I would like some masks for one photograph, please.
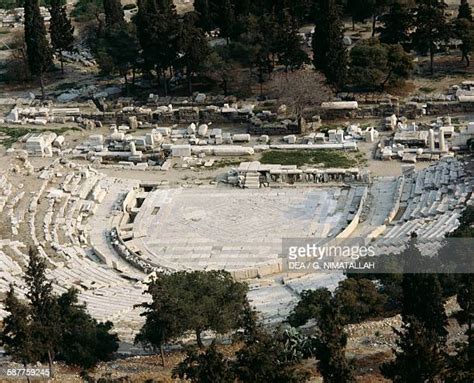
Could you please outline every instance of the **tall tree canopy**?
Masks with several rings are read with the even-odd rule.
[[[152,296],[152,302],[141,304],[145,309],[143,315],[146,320],[144,325],[137,336],[136,341],[154,349],[160,349],[164,343],[182,335],[188,331],[193,331],[196,336],[197,344],[202,347],[201,335],[203,331],[210,330],[223,334],[238,327],[246,305],[247,285],[235,282],[229,273],[222,271],[195,271],[193,272],[179,272],[168,275],[162,275],[152,280],[146,292]]]
[[[25,282],[27,290],[26,297],[28,299],[31,311],[31,321],[32,335],[41,346],[39,349],[41,361],[48,361],[51,372],[52,370],[52,364],[58,351],[61,332],[61,327],[57,325],[60,321],[59,309],[55,295],[53,294],[52,283],[46,276],[46,265],[44,261],[36,250],[30,249],[28,266],[25,275]]]
[[[457,353],[449,357],[449,369],[446,380],[447,383],[461,383],[474,381],[474,276],[471,274],[465,274],[460,276],[460,282],[457,297],[457,301],[461,309],[455,316],[460,325],[466,326],[465,333],[467,340],[458,344]]]
[[[68,364],[87,369],[93,367],[100,361],[109,360],[118,347],[118,339],[116,335],[109,333],[112,327],[111,322],[99,323],[88,314],[85,306],[77,304],[77,290],[70,290],[58,297],[52,290],[52,283],[46,276],[46,264],[36,250],[30,249],[29,254],[29,261],[24,279],[26,287],[26,302],[21,302],[16,296],[12,286],[8,292],[5,308],[8,314],[4,322],[4,327],[0,337],[0,343],[5,346],[6,352],[15,360],[25,365],[40,362],[48,362],[51,375],[53,377],[53,360],[63,360]]]
[[[458,19],[466,19],[472,22],[473,21],[472,16],[472,9],[470,5],[468,0],[461,0],[460,7],[459,5],[458,12]]]
[[[214,21],[213,16],[211,12],[211,4],[210,6],[211,0],[195,0],[193,4],[195,13],[196,11],[198,18],[197,25],[205,31],[208,32],[214,29]]]
[[[470,55],[474,49],[474,22],[466,18],[458,18],[454,23],[454,35],[462,41],[460,49],[461,50],[462,60],[466,62],[466,66],[470,66]]]
[[[136,31],[136,26],[131,23],[117,23],[106,29],[103,35],[98,41],[96,49],[98,57],[98,63],[104,73],[118,72],[124,79],[126,91],[128,91],[129,81],[128,73],[132,70],[134,82],[135,76],[135,69],[139,66],[140,52],[140,48]]]
[[[457,288],[457,299],[460,309],[454,315],[459,324],[466,327],[465,335],[465,339],[458,344],[456,354],[449,357],[449,368],[446,380],[447,383],[461,383],[474,381],[474,278],[473,274],[462,274],[456,277],[458,281]],[[474,206],[467,206],[459,219],[460,223],[459,227],[448,235],[448,237],[455,238],[472,238],[474,235]],[[461,247],[460,251],[465,253],[465,248],[462,241],[458,246]],[[448,258],[451,254],[451,246],[450,245],[446,255]],[[471,254],[466,253],[466,257],[471,261]]]
[[[342,305],[348,302],[348,298],[347,293],[340,290],[337,297],[333,296],[327,288],[320,288],[315,290],[306,290],[301,294],[301,298],[297,305],[293,310],[288,318],[289,323],[294,326],[301,326],[311,319],[314,319],[317,326],[317,333],[310,347],[318,362],[317,366],[322,376],[325,383],[355,382],[352,367],[345,357],[345,349],[347,342],[347,336],[344,331],[344,326],[349,319],[346,314],[341,314],[341,309],[351,309]]]
[[[194,13],[187,13],[182,19],[179,38],[179,44],[181,56],[179,59],[178,65],[185,70],[188,83],[188,89],[190,94],[192,94],[192,84],[193,76],[197,73],[204,70],[210,50],[208,42],[203,30],[197,26],[197,15]]]
[[[362,21],[366,19],[372,15],[372,7],[368,6],[367,0],[347,0],[346,8],[352,19],[353,29],[355,29],[355,22]]]
[[[347,336],[344,331],[344,323],[343,318],[340,312],[340,307],[333,298],[323,300],[319,311],[319,315],[315,318],[319,329],[319,333],[316,339],[315,352],[315,356],[318,361],[317,366],[322,376],[325,383],[338,383],[342,382],[349,383],[354,383],[355,379],[353,373],[353,368],[347,360],[345,354],[345,349],[347,342]]]
[[[50,31],[51,43],[54,50],[59,53],[62,74],[64,73],[63,56],[63,51],[72,51],[74,40],[74,29],[68,16],[65,5],[62,5],[61,0],[50,0],[50,9],[49,9],[51,17],[50,24]]]
[[[301,48],[302,43],[296,20],[288,11],[284,13],[283,21],[279,30],[279,35],[277,43],[278,45],[278,53],[279,63],[285,66],[286,70],[291,69],[291,70],[300,69],[305,64],[309,62],[308,56]]]
[[[450,33],[446,18],[445,11],[447,6],[443,0],[417,0],[415,23],[416,29],[413,35],[413,41],[414,47],[423,53],[429,52],[430,62],[430,73],[433,74],[434,70],[433,63],[438,44],[439,44],[445,41],[449,38]]]
[[[33,337],[29,320],[31,313],[29,306],[22,302],[16,297],[13,285],[11,285],[5,300],[5,311],[9,313],[3,320],[3,328],[0,334],[0,344],[4,347],[7,354],[10,355],[13,361],[20,363],[26,368],[28,364],[36,362],[39,359],[37,354],[38,348],[37,340]]]
[[[70,365],[76,365],[88,370],[101,361],[109,361],[118,348],[118,338],[116,334],[110,333],[113,326],[112,322],[99,323],[87,313],[86,306],[78,303],[78,291],[74,289],[70,289],[58,298],[58,304],[60,313],[62,332],[61,342],[58,354],[58,358]]]
[[[116,24],[120,24],[125,22],[124,17],[124,12],[120,0],[103,0],[103,4],[105,16],[106,25],[108,29]]]
[[[179,20],[174,3],[166,0],[140,0],[138,3],[138,12],[134,19],[137,29],[138,38],[143,51],[142,53],[145,61],[145,68],[150,70],[152,69],[156,70],[162,80],[163,87],[166,95],[168,92],[168,79],[167,75],[169,70],[176,62],[178,58],[179,48],[179,31],[180,29]]]
[[[334,0],[323,0],[320,4],[317,13],[315,31],[312,42],[313,52],[313,62],[316,68],[322,71],[325,75],[329,83],[333,84],[337,88],[342,88],[345,82],[347,71],[347,53],[343,41],[343,24],[340,18],[340,9]]]
[[[46,29],[44,24],[44,20],[41,14],[38,0],[25,0],[24,5],[25,19],[24,23],[26,50],[29,69],[31,74],[39,78],[43,98],[45,97],[44,84],[44,74],[52,65],[52,50],[46,36]]]
[[[356,44],[351,51],[350,56],[350,63],[349,78],[352,84],[358,87],[371,90],[384,89],[385,85],[390,82],[399,84],[402,81],[408,78],[413,68],[412,59],[404,50],[401,45],[395,45],[381,44],[376,40],[368,40]]]
[[[444,375],[446,362],[445,358],[447,331],[447,318],[444,307],[444,303],[441,286],[437,274],[418,274],[404,273],[402,283],[403,293],[402,316],[403,323],[402,329],[394,331],[399,337],[397,350],[394,350],[395,360],[382,365],[381,370],[384,376],[396,382],[442,381]],[[416,248],[416,240],[412,239],[409,248],[405,250],[406,254],[414,255],[419,252]]]
[[[388,44],[400,44],[408,50],[411,42],[410,34],[414,24],[414,11],[412,7],[406,3],[398,1],[395,1],[390,7],[388,12],[382,15],[380,19],[382,25],[379,29],[380,33],[380,42]]]

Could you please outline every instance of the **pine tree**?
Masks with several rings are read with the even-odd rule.
[[[249,0],[231,0],[234,8],[236,17],[246,17],[250,15],[251,14],[252,2]]]
[[[114,64],[112,70],[116,70],[124,78],[125,88],[128,95],[129,85],[129,80],[128,73],[132,69],[132,84],[134,84],[135,75],[135,71],[138,64],[140,49],[135,25],[130,23],[117,23],[106,30],[103,38],[99,39],[97,46],[98,57],[100,58],[99,65],[103,62]]]
[[[423,53],[428,52],[430,57],[430,73],[433,74],[434,72],[433,64],[434,60],[434,56],[437,48],[437,44],[447,40],[449,36],[449,30],[445,14],[446,5],[443,0],[417,0],[415,23],[416,30],[413,34],[413,43],[416,49]]]
[[[347,0],[347,9],[350,15],[351,15],[352,23],[353,30],[355,30],[355,21],[362,21],[366,19],[371,16],[371,7],[368,7],[367,0]]]
[[[218,20],[216,23],[220,30],[220,33],[222,37],[226,38],[228,42],[233,35],[236,21],[234,10],[233,6],[230,0],[222,0],[221,6],[219,10],[219,15]]]
[[[329,49],[328,28],[329,21],[327,20],[327,16],[329,12],[330,0],[323,0],[317,4],[317,10],[315,13],[315,30],[313,36],[312,42],[313,58],[313,63],[316,69],[324,72],[327,67],[326,55]]]
[[[258,17],[253,14],[245,18],[245,23],[241,24],[243,32],[241,33],[237,41],[235,41],[229,49],[234,60],[249,68],[249,72],[252,77],[255,68],[257,71],[258,81],[260,85],[260,95],[263,91],[263,84],[266,77],[270,74],[273,69],[278,49],[276,41],[277,32],[275,27],[272,23],[270,15],[265,15]]]
[[[459,6],[458,10],[458,14],[457,18],[460,19],[466,19],[472,22],[473,21],[472,14],[472,10],[468,0],[461,0],[460,6]]]
[[[192,13],[188,13],[183,17],[181,25],[179,43],[181,55],[180,62],[182,67],[186,67],[186,75],[188,82],[188,86],[189,94],[192,95],[192,80],[194,75],[204,68],[207,57],[210,52],[210,50],[207,39],[202,29],[196,26],[197,20],[196,15]]]
[[[261,325],[258,321],[258,313],[253,309],[248,301],[243,305],[243,309],[239,321],[239,325],[243,330],[242,336],[246,342],[251,342],[255,340],[258,334],[261,329]]]
[[[279,63],[285,66],[286,71],[291,70],[300,69],[303,65],[309,61],[308,55],[301,48],[302,41],[299,35],[296,20],[286,10],[285,12],[283,22],[279,31],[278,46],[278,55]]]
[[[167,73],[172,66],[176,64],[178,58],[179,48],[179,38],[180,22],[173,2],[166,0],[157,1],[153,0],[140,0],[138,3],[138,12],[134,19],[137,29],[138,38],[143,51],[146,69],[155,69],[158,73],[163,85],[165,94],[168,94],[168,84]]]
[[[51,17],[50,24],[50,31],[51,43],[54,50],[59,53],[62,74],[64,74],[63,56],[63,51],[69,51],[72,49],[74,41],[74,28],[67,14],[66,7],[61,4],[61,0],[50,0],[50,9],[49,9]]]
[[[273,71],[276,61],[279,49],[279,44],[278,40],[279,34],[279,24],[274,13],[270,14],[266,13],[259,17],[258,18],[256,27],[260,36],[258,40],[259,40],[260,49],[259,54],[258,66],[262,73],[262,78],[264,73],[269,74]]]
[[[286,1],[286,9],[290,11],[293,17],[296,19],[298,26],[300,26],[307,22],[310,22],[313,17],[312,12],[312,8],[314,5],[314,0],[296,0],[294,1]]]
[[[179,272],[169,275],[164,275],[151,281],[147,291],[152,297],[152,302],[147,302],[140,305],[146,309],[142,314],[146,319],[145,323],[136,338],[136,342],[155,350],[162,348],[164,343],[176,337],[181,336],[184,332],[192,330],[196,336],[197,345],[203,349],[203,345],[201,337],[203,331],[212,330],[220,334],[226,333],[233,329],[237,328],[246,303],[247,285],[234,281],[230,274],[224,271],[195,271],[193,272]]]
[[[383,90],[386,84],[395,83],[402,83],[409,78],[413,70],[413,60],[411,56],[405,51],[401,44],[394,44],[390,45],[387,45],[388,69],[389,69],[386,77],[381,85]]]
[[[388,68],[387,49],[376,40],[370,39],[359,43],[354,46],[350,53],[350,63],[349,78],[352,84],[363,89],[380,89],[380,85],[387,76]]]
[[[316,19],[316,25],[312,43],[313,49],[313,61],[316,68],[324,73],[329,83],[340,89],[344,86],[347,73],[347,52],[343,42],[343,25],[340,18],[340,10],[334,0],[324,0]]]
[[[0,344],[4,345],[6,351],[14,360],[24,364],[42,362],[49,362],[50,376],[53,376],[52,362],[56,359],[64,360],[68,365],[79,366],[86,369],[94,366],[100,361],[109,360],[112,355],[118,348],[118,339],[116,335],[109,333],[113,326],[111,322],[99,323],[86,312],[86,307],[77,303],[77,290],[71,289],[59,297],[52,293],[52,283],[46,277],[46,264],[34,249],[30,249],[28,266],[24,278],[26,289],[26,302],[19,302],[12,287],[8,293],[5,303],[5,309],[9,314],[4,320],[4,327],[0,335]]]
[[[301,300],[289,316],[288,320],[292,326],[300,326],[306,323],[310,318],[316,320],[318,327],[318,334],[310,347],[318,362],[317,366],[323,378],[323,382],[328,383],[346,383],[355,382],[352,366],[348,362],[345,356],[345,349],[347,342],[347,337],[344,331],[344,326],[346,318],[341,314],[340,297],[333,297],[330,291],[326,288],[320,288],[316,290],[305,290],[302,294]]]
[[[343,317],[341,316],[339,307],[333,298],[328,300],[323,300],[317,316],[315,319],[318,323],[319,335],[316,339],[315,350],[315,356],[318,361],[318,369],[323,377],[323,383],[351,383],[355,382],[352,368],[345,356],[345,349],[347,342],[347,336],[344,331]]]
[[[59,310],[57,300],[52,291],[52,282],[47,279],[46,274],[46,265],[43,259],[39,255],[37,250],[30,248],[29,253],[29,261],[25,276],[25,282],[27,291],[26,296],[30,304],[32,321],[31,325],[32,331],[32,335],[38,342],[41,346],[38,351],[40,352],[42,361],[47,361],[49,365],[51,376],[53,376],[53,364],[60,340],[61,329],[59,325],[60,321]]]
[[[19,301],[15,295],[14,287],[11,285],[5,300],[5,311],[9,313],[3,320],[3,329],[0,333],[0,344],[4,347],[7,354],[15,361],[22,364],[26,368],[29,363],[35,363],[38,359],[37,354],[37,347],[38,345],[32,335],[29,321],[31,312],[27,305]],[[29,376],[27,381],[30,381]]]
[[[60,344],[58,348],[58,359],[63,361],[70,365],[78,366],[84,369],[89,369],[93,367],[100,361],[109,361],[118,348],[118,338],[116,334],[111,334],[110,331],[113,326],[111,322],[99,323],[87,313],[85,305],[78,304],[78,291],[72,288],[58,297],[58,303],[61,320],[62,335]]]
[[[161,355],[162,366],[165,367],[164,347],[165,343],[176,337],[182,335],[184,331],[184,325],[179,321],[183,314],[182,309],[175,304],[171,292],[167,290],[159,280],[154,280],[149,285],[147,291],[152,297],[152,302],[146,302],[139,305],[144,308],[144,312],[140,315],[145,318],[145,322],[135,338],[135,343],[140,344],[146,348],[152,349],[155,352],[159,350]]]
[[[437,275],[433,274],[405,274],[402,282],[403,296],[403,300],[402,317],[407,317],[412,316],[429,329],[434,331],[438,335],[440,343],[444,343],[447,335],[447,317],[445,312],[441,286]]]
[[[203,29],[204,31],[208,32],[214,29],[214,24],[212,16],[210,7],[209,0],[194,0],[194,9],[198,16],[198,20],[197,25]]]
[[[409,382],[434,381],[443,377],[445,366],[445,354],[447,333],[447,317],[445,312],[441,286],[437,274],[410,274],[414,272],[423,272],[422,270],[410,269],[403,276],[402,286],[403,292],[402,317],[403,325],[400,331],[395,331],[399,337],[398,346],[399,350],[394,350],[395,360],[384,364],[380,369],[385,377],[391,379],[395,382]],[[403,256],[410,259],[421,258],[413,264],[410,264],[410,268],[423,266],[422,257],[416,247],[416,239],[413,238]]]
[[[474,276],[471,274],[465,274],[460,276],[460,285],[457,297],[457,301],[461,310],[454,314],[459,324],[467,327],[465,333],[467,340],[462,342],[458,345],[456,354],[449,358],[449,368],[448,375],[446,379],[446,383],[462,383],[474,381]]]
[[[358,279],[352,278],[347,278],[339,283],[334,293],[334,299],[340,308],[340,313],[342,317],[343,323],[358,323],[379,317],[384,314],[384,309],[387,297],[379,292],[375,283],[367,279],[362,278]]]
[[[474,49],[474,22],[470,21],[466,18],[458,18],[454,23],[454,33],[456,37],[460,39],[462,43],[460,48],[462,56],[461,61],[466,61],[466,66],[469,67],[470,65],[470,54]]]
[[[142,54],[144,61],[144,69],[149,70],[153,69],[155,61],[153,55],[153,45],[152,37],[154,33],[154,21],[157,11],[155,1],[151,0],[138,0],[138,13],[134,16],[133,21],[137,29],[137,34],[142,50]]]
[[[389,10],[389,12],[381,16],[382,27],[379,28],[380,34],[380,42],[388,44],[401,44],[404,48],[408,50],[410,41],[410,31],[413,26],[414,18],[413,10],[406,4],[397,1],[392,4]]]
[[[322,307],[328,304],[331,298],[331,293],[325,288],[321,288],[314,290],[303,290],[300,295],[300,299],[297,305],[293,309],[288,317],[288,321],[292,327],[297,327],[302,326],[312,319],[319,317]]]
[[[379,15],[383,14],[391,0],[369,0],[366,2],[366,6],[371,10],[372,18],[372,37],[375,37],[376,29],[376,22]]]
[[[24,23],[26,50],[29,69],[31,74],[38,77],[40,82],[42,97],[45,98],[44,81],[44,74],[52,65],[52,51],[50,46],[46,37],[46,30],[43,17],[41,16],[39,4],[39,0],[25,0],[24,5],[25,19]]]
[[[440,375],[444,367],[444,362],[443,353],[438,344],[434,339],[436,335],[433,330],[428,329],[425,325],[413,316],[409,316],[404,318],[402,329],[394,331],[399,337],[397,344],[399,350],[394,350],[395,360],[382,365],[381,371],[385,378],[391,379],[395,383],[407,383],[430,382],[442,381]]]
[[[474,346],[474,276],[471,274],[466,274],[461,276],[460,287],[457,296],[457,301],[461,309],[461,313],[458,313],[457,318],[461,325],[467,325],[467,333],[469,342]]]
[[[120,0],[103,0],[103,4],[105,16],[106,25],[108,29],[109,28],[117,24],[125,24],[124,16],[124,12]]]

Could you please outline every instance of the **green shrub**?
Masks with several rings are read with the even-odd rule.
[[[111,74],[114,72],[115,68],[113,60],[111,56],[104,52],[98,52],[97,56],[96,57],[97,62],[100,68],[100,74],[106,76]]]
[[[76,4],[72,12],[71,11],[71,16],[75,18],[77,21],[84,22],[94,20],[96,19],[96,15],[103,12],[103,4],[102,0],[79,0]]]

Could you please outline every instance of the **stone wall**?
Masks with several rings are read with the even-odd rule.
[[[250,125],[248,129],[248,133],[254,135],[270,135],[268,136],[277,135],[281,135],[300,134],[297,124],[290,124],[286,125],[280,124],[268,124],[266,125],[257,126],[255,125]]]
[[[447,102],[434,102],[418,103],[414,102],[400,103],[360,104],[358,109],[353,111],[341,110],[325,110],[321,111],[321,119],[325,121],[344,119],[357,119],[380,118],[388,117],[394,114],[398,116],[404,116],[410,119],[414,119],[422,116],[425,109],[427,115],[432,115],[463,114],[474,113],[474,102],[445,101]]]
[[[361,200],[360,200],[358,209],[354,216],[352,220],[346,227],[343,231],[338,234],[336,238],[342,239],[347,238],[349,237],[359,224],[360,218],[364,204],[366,198],[368,193],[368,189],[365,189],[364,193],[361,197]]]
[[[201,110],[197,108],[186,109],[178,109],[171,112],[159,113],[155,112],[149,113],[136,113],[138,112],[125,113],[121,111],[111,112],[99,112],[82,114],[82,117],[91,120],[109,124],[128,124],[128,120],[130,116],[136,116],[138,121],[146,123],[170,124],[183,124],[196,123],[200,121],[216,123],[247,123],[250,116],[249,114],[235,112],[227,113],[223,113],[206,110]]]

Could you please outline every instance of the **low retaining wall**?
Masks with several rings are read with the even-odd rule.
[[[343,231],[336,236],[336,238],[340,239],[344,239],[349,237],[357,227],[360,220],[360,216],[362,212],[363,206],[365,202],[368,193],[368,189],[365,189],[364,193],[361,198],[358,209],[353,219],[352,220],[346,227]]]
[[[261,265],[260,266],[252,267],[244,269],[236,270],[229,271],[235,280],[240,281],[244,280],[253,279],[265,276],[279,273],[283,272],[282,260],[279,260],[274,263]]]
[[[395,202],[393,207],[389,213],[384,223],[386,225],[392,222],[392,221],[396,216],[400,207],[400,201],[403,191],[403,187],[405,179],[405,178],[406,177],[402,176],[397,181]]]

